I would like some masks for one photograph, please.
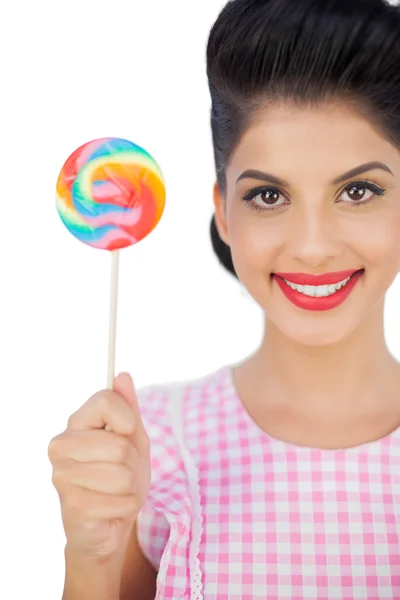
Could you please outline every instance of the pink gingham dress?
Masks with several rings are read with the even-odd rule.
[[[149,497],[138,518],[138,539],[143,552],[158,571],[156,600],[356,600],[400,599],[400,430],[381,440],[348,450],[334,451],[303,448],[276,440],[260,430],[244,409],[233,384],[231,367],[227,367],[200,380],[182,384],[144,389],[138,396],[144,420],[151,442],[152,462],[152,482]]]

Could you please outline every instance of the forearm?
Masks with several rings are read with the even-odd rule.
[[[119,600],[121,576],[121,566],[109,561],[98,561],[82,559],[72,554],[66,548],[65,553],[65,561],[66,569],[64,590],[62,600]]]

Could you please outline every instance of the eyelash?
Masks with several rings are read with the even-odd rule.
[[[365,206],[372,203],[376,202],[378,198],[384,196],[387,190],[384,189],[371,182],[365,181],[358,181],[347,185],[341,192],[340,195],[351,190],[356,187],[373,192],[374,196],[364,201],[356,202],[345,202],[350,205],[354,208],[361,206]],[[249,208],[258,212],[273,212],[282,208],[282,206],[286,206],[286,204],[274,206],[265,205],[265,208],[251,201],[264,192],[270,192],[285,195],[282,191],[277,188],[269,186],[262,186],[249,191],[242,199],[248,204]]]

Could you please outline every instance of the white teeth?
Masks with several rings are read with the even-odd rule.
[[[313,286],[305,285],[303,289],[303,294],[306,295],[311,296],[315,296],[317,291],[317,287]],[[297,287],[293,288],[296,289],[296,288]]]
[[[323,286],[320,286],[315,289],[317,290],[315,296],[318,297],[325,297],[329,295],[329,289],[327,285]]]
[[[297,285],[291,282],[284,280],[287,285],[292,289],[311,297],[325,297],[330,296],[334,294],[348,283],[351,277],[348,278],[336,284],[328,285],[317,286],[301,285]]]

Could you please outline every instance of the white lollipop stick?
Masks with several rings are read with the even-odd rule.
[[[115,373],[116,340],[117,328],[118,287],[119,263],[119,250],[115,250],[111,252],[111,275],[110,298],[109,327],[108,363],[107,385],[107,389],[112,390]]]

